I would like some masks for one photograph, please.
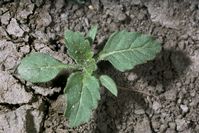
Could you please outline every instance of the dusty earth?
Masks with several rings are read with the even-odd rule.
[[[95,0],[88,1],[85,5],[78,5],[62,0],[53,1],[45,0],[0,0],[0,133],[35,133],[39,132],[50,133],[65,133],[69,132],[92,133],[176,133],[199,133],[199,0]],[[63,36],[64,30],[69,29],[86,33],[92,24],[99,24],[99,31],[93,49],[97,52],[102,48],[109,35],[116,30],[120,30],[137,31],[155,36],[162,44],[162,51],[155,60],[139,66],[132,70],[124,73],[119,72],[106,62],[98,64],[101,72],[111,75],[116,81],[118,86],[122,86],[123,89],[119,88],[119,96],[115,97],[108,92],[102,89],[102,99],[99,103],[98,109],[94,112],[90,122],[73,129],[69,128],[67,120],[63,117],[63,113],[65,106],[63,90],[67,77],[65,74],[59,80],[58,84],[53,83],[49,84],[32,84],[20,79],[16,69],[22,58],[31,52],[38,51],[48,53],[58,59],[68,63],[74,62],[66,55],[66,49],[64,46]]]

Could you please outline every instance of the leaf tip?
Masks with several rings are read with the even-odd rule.
[[[117,87],[115,83],[112,78],[107,75],[101,75],[100,77],[100,81],[102,85],[108,89],[113,95],[117,96],[118,92]]]

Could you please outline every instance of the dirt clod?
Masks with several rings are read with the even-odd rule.
[[[41,132],[43,119],[44,115],[44,106],[42,102],[38,103],[34,103],[31,107],[31,105],[26,105],[22,106],[15,110],[4,114],[0,114],[0,132],[10,133],[17,132],[24,133],[28,133],[32,132],[37,133]]]
[[[8,24],[7,30],[8,34],[18,37],[22,37],[24,33],[24,31],[20,28],[19,24],[18,24],[16,19],[12,18],[9,25]]]
[[[1,82],[0,87],[0,103],[17,104],[28,103],[30,102],[32,98],[32,94],[25,91],[25,89],[23,85],[22,85],[14,78],[9,73],[2,71],[0,71],[0,84]]]
[[[138,133],[152,133],[151,130],[149,122],[150,121],[146,118],[144,118],[142,122],[138,122],[136,126],[135,127],[135,132]]]

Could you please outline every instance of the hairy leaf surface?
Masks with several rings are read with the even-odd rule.
[[[93,76],[85,74],[80,72],[76,72],[76,73],[71,74],[69,78],[66,86],[64,92],[66,96],[67,100],[67,108],[65,112],[65,116],[69,119],[69,125],[72,127],[74,127],[86,122],[89,120],[92,112],[92,109],[94,109],[97,107],[97,103],[100,98],[99,88],[99,84],[97,79]]]
[[[100,77],[100,81],[102,85],[108,89],[113,95],[117,96],[118,90],[117,92],[117,88],[115,82],[111,79],[113,78],[111,78],[107,75],[101,75]]]
[[[102,60],[106,60],[110,61],[113,66],[119,70],[123,72],[123,71],[131,69],[135,66],[139,64],[145,63],[146,61],[154,59],[157,53],[159,53],[161,49],[161,46],[159,42],[155,41],[152,37],[140,34],[140,33],[133,32],[121,31],[122,32],[117,32],[113,33],[107,42],[104,48],[100,54],[99,55],[98,61]]]
[[[92,51],[89,41],[84,38],[81,34],[82,33],[76,32],[68,31],[66,32],[65,33],[65,42],[67,49],[68,47],[68,52],[69,56],[73,58],[77,64],[81,65],[83,69],[91,73],[93,71],[97,68],[95,60],[92,58],[94,53]]]
[[[63,69],[72,69],[75,67],[71,65],[68,65],[64,64],[47,54],[43,53],[32,53],[22,59],[21,63],[18,68],[18,72],[22,78],[28,81],[30,81],[34,83],[45,82],[49,81],[56,77],[59,72]]]
[[[92,26],[87,35],[88,40],[90,41],[90,45],[92,45],[95,39],[97,32],[97,25],[93,26]]]

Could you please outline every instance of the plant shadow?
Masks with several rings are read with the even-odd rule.
[[[169,50],[163,50],[160,54],[155,60],[142,65],[140,65],[136,67],[131,72],[135,73],[137,75],[138,79],[142,79],[146,82],[151,86],[155,86],[159,84],[161,84],[165,89],[172,83],[177,79],[185,74],[187,68],[191,65],[191,61],[189,57],[182,51],[178,51],[171,49]]]
[[[112,77],[119,86],[123,86],[127,88],[134,88],[134,83],[140,80],[142,80],[147,83],[148,86],[162,85],[164,91],[160,93],[164,93],[169,87],[169,85],[173,83],[177,79],[185,74],[186,70],[191,63],[191,61],[187,55],[181,51],[176,51],[172,49],[168,50],[163,50],[154,60],[144,64],[136,66],[133,70],[128,71],[127,73],[133,73],[137,75],[135,80],[129,82],[127,79],[127,75],[116,70],[110,63],[106,62],[102,62],[98,64],[101,72],[107,74]],[[120,89],[118,94],[120,95],[117,98],[112,96],[107,90],[102,99],[100,105],[97,110],[96,119],[97,126],[94,132],[104,133],[113,132],[117,133],[118,125],[122,126],[122,122],[125,117],[129,117],[125,113],[129,110],[133,111],[136,108],[130,108],[136,104],[146,111],[149,107],[145,101],[146,98],[141,93],[137,93],[132,91],[125,91]],[[111,107],[112,112],[109,111]],[[131,115],[133,114],[131,111]],[[115,123],[117,120],[117,124]],[[135,117],[137,116],[132,116]]]
[[[68,78],[70,73],[68,71],[64,70],[62,70],[55,78],[47,82],[43,83],[37,83],[33,84],[41,87],[46,88],[52,87],[50,88],[55,87],[61,87],[61,88],[65,87],[67,79]]]
[[[32,89],[34,92],[36,88],[37,92],[39,88],[39,92],[41,89],[42,91],[38,93],[45,96],[47,96],[52,100],[55,99],[53,100],[57,99],[57,97],[61,94],[59,93],[63,94],[64,89],[66,85],[67,78],[69,77],[70,73],[68,71],[64,70],[62,70],[55,78],[50,81],[42,83],[30,83],[29,82],[28,87],[32,88]]]
[[[142,95],[142,94],[131,91],[125,91],[119,90],[119,93],[117,97],[112,96],[109,92],[108,92],[103,95],[99,105],[96,111],[96,115],[93,117],[95,117],[96,127],[93,133],[115,133],[119,132],[118,129],[122,127],[123,123],[125,123],[128,118],[126,117],[130,116],[132,118],[133,116],[136,120],[137,115],[133,113],[137,105],[140,109],[142,109],[146,110],[148,108],[143,96]]]
[[[165,88],[167,86],[175,80],[184,75],[189,65],[191,65],[191,61],[189,57],[183,52],[182,51],[178,51],[171,49],[167,50],[163,50],[157,57],[157,58],[144,64],[138,65],[133,69],[126,72],[129,73],[133,73],[137,75],[136,77],[138,77],[132,82],[135,82],[140,79],[143,79],[146,83],[147,81],[148,85],[154,86],[158,84],[162,84]],[[120,75],[125,75],[123,74],[114,68],[109,62],[105,61],[99,63],[98,66],[100,70],[100,72],[105,73],[113,77]],[[126,81],[126,77],[124,76],[123,79],[124,77],[123,81]],[[118,81],[118,78],[114,80]]]

